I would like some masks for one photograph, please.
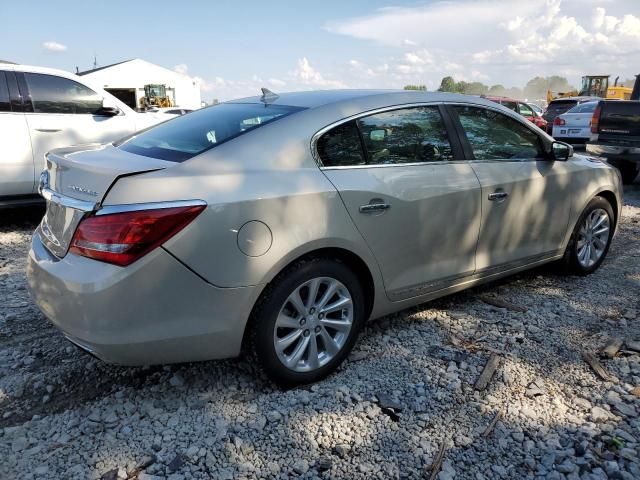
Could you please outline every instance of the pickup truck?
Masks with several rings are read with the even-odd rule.
[[[630,184],[635,180],[640,170],[640,100],[640,76],[638,76],[631,98],[634,99],[629,101],[611,100],[601,100],[594,111],[591,122],[591,137],[586,146],[586,151],[594,155],[606,158],[609,163],[617,167],[621,173],[623,183]]]

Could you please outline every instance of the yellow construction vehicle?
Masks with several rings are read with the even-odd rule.
[[[553,92],[548,89],[547,96],[548,103],[555,99],[576,96],[593,96],[608,99],[616,99],[627,100],[631,97],[632,87],[618,86],[618,81],[619,77],[616,77],[613,86],[609,86],[609,79],[610,75],[588,75],[582,77],[582,86],[580,91],[574,90],[566,92]]]
[[[165,85],[155,84],[149,84],[144,86],[145,96],[140,98],[140,108],[145,109],[152,107],[158,107],[162,108],[174,106],[170,98],[167,94]]]

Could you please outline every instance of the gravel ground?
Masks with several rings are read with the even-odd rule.
[[[551,269],[540,269],[430,303],[369,323],[354,352],[338,373],[316,385],[282,392],[265,381],[245,359],[147,368],[127,368],[105,365],[72,346],[46,321],[29,299],[23,272],[29,239],[41,213],[36,210],[1,215],[0,229],[0,478],[187,479],[194,478],[429,478],[435,462],[438,479],[514,479],[518,478],[585,479],[640,479],[640,357],[632,340],[640,341],[640,184],[626,190],[622,223],[607,260],[595,274],[585,278],[556,276]],[[615,379],[603,382],[581,357],[584,350],[597,354],[612,337],[626,341],[617,357],[599,360]],[[499,367],[485,391],[473,387],[492,352],[501,355]],[[443,462],[436,461],[443,446]]]

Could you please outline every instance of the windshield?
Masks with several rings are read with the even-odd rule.
[[[303,109],[298,107],[258,103],[224,103],[196,111],[161,124],[137,134],[118,146],[123,150],[134,154],[176,162],[182,162],[216,146],[249,131]]]

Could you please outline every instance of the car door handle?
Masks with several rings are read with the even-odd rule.
[[[364,214],[377,212],[384,211],[388,210],[391,206],[390,204],[386,203],[371,203],[369,204],[360,206],[359,208],[359,212]]]
[[[39,132],[48,133],[56,133],[61,131],[61,129],[46,129],[36,128],[35,130]]]
[[[490,193],[487,198],[491,201],[503,200],[507,198],[508,197],[508,193],[503,191],[499,191],[491,193]]]

